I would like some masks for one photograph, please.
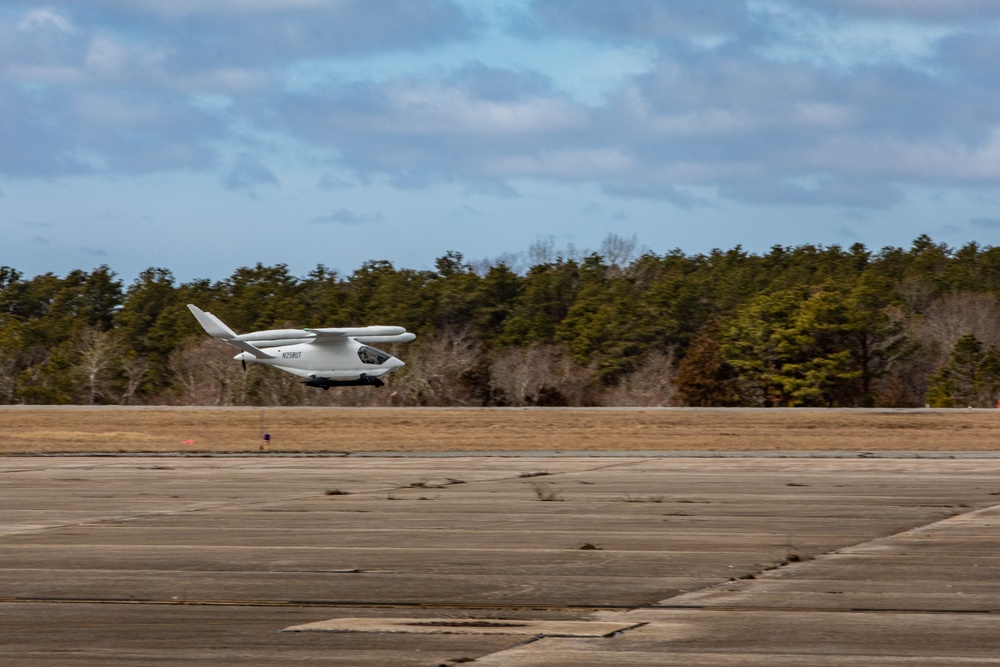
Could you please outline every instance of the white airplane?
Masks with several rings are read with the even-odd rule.
[[[394,369],[405,365],[402,361],[366,343],[401,343],[413,341],[416,336],[402,327],[378,326],[339,328],[276,329],[238,335],[217,317],[189,303],[188,307],[207,333],[241,350],[234,358],[241,361],[245,370],[248,362],[272,366],[304,378],[304,384],[326,390],[333,386],[353,386],[368,385],[380,387],[385,384],[379,377]]]

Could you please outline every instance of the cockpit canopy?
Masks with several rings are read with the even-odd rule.
[[[370,346],[362,345],[358,350],[358,355],[361,361],[366,364],[381,365],[390,359],[390,355]]]

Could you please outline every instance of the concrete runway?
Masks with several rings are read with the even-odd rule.
[[[1000,459],[573,457],[305,458],[263,456],[214,458],[148,457],[0,458],[0,665],[340,665],[353,667],[468,664],[512,667],[646,665],[806,667],[1000,665]]]

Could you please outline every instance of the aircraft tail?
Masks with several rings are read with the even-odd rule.
[[[237,334],[218,318],[210,313],[203,311],[193,304],[187,304],[189,309],[208,334],[216,338],[226,340],[236,338]]]
[[[235,347],[251,354],[258,359],[270,359],[275,357],[244,341],[236,340],[239,336],[217,317],[210,313],[203,311],[193,304],[188,304],[189,309],[209,335],[222,340]]]

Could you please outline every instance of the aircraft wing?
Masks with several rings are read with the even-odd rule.
[[[357,336],[353,338],[361,343],[370,344],[393,343],[404,343],[413,341],[417,336],[413,333],[406,333],[395,335],[383,335]]]
[[[405,328],[390,326],[370,326],[366,327],[328,328],[311,328],[304,331],[315,335],[315,339],[311,343],[319,345],[336,345],[345,342],[349,339],[355,339],[361,342],[406,342],[412,334],[407,334]]]
[[[378,335],[378,336],[406,334],[406,328],[397,326],[369,326],[365,327],[327,328],[310,328],[305,330],[320,335],[325,335],[353,337]]]
[[[286,329],[275,329],[244,334],[234,337],[230,342],[235,345],[235,341],[240,341],[248,343],[257,348],[285,347],[314,341],[315,335],[304,330]]]

